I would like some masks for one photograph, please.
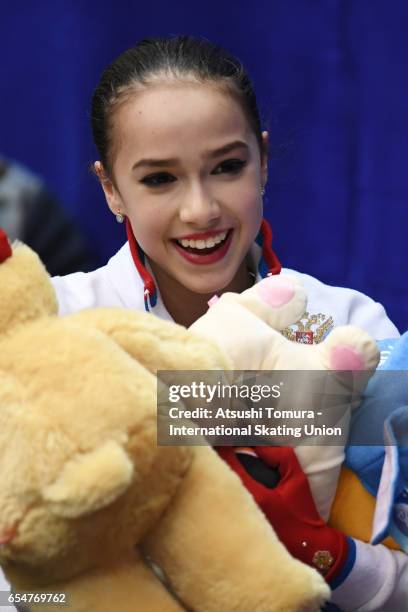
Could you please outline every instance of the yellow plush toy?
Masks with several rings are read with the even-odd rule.
[[[364,332],[350,328],[336,329],[322,345],[311,347],[293,345],[276,331],[297,319],[305,308],[304,290],[292,279],[266,280],[240,295],[226,294],[189,330],[146,314],[114,309],[98,309],[58,318],[56,300],[49,278],[35,254],[22,244],[12,251],[0,233],[0,476],[0,562],[15,591],[65,594],[71,611],[162,612],[185,609],[201,612],[246,612],[318,610],[330,592],[318,573],[290,557],[237,477],[210,447],[157,446],[156,439],[156,370],[307,369],[331,369],[355,349],[363,368],[373,370],[378,358],[376,346]],[[323,515],[330,509],[342,460],[342,448],[304,446],[297,449],[298,457],[309,479],[316,504]],[[151,568],[158,565],[170,588],[166,588]]]
[[[168,612],[187,608],[199,611],[278,611],[317,610],[330,593],[319,573],[291,558],[235,475],[210,447],[191,448],[156,445],[156,369],[229,369],[233,362],[216,344],[183,328],[151,316],[122,310],[96,310],[58,319],[55,295],[45,270],[35,254],[22,244],[9,252],[5,238],[0,236],[0,431],[0,562],[14,590],[28,594],[21,602],[36,611],[34,592],[43,594],[35,599],[48,601],[50,592],[67,601],[70,611]],[[159,565],[172,588],[167,589],[151,570],[151,562]]]

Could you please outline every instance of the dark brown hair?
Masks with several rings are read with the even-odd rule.
[[[123,53],[105,69],[93,94],[91,115],[93,136],[102,164],[108,176],[112,177],[113,140],[112,135],[114,108],[123,101],[139,86],[146,86],[156,77],[163,75],[178,78],[192,78],[199,82],[208,82],[226,87],[229,93],[238,99],[258,141],[261,153],[263,153],[261,122],[256,99],[252,83],[240,61],[218,46],[205,39],[188,36],[179,36],[170,38],[153,38],[145,39]]]

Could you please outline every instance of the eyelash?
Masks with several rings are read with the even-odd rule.
[[[174,176],[166,172],[162,172],[145,176],[140,182],[150,187],[155,188],[174,182],[177,180]],[[219,168],[224,168],[224,172],[214,172],[211,174],[217,175],[225,173],[233,175],[238,174],[243,169],[247,162],[245,160],[237,159],[230,159],[223,162],[217,166],[216,170]]]

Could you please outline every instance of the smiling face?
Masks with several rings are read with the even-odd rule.
[[[114,213],[121,212],[129,218],[137,241],[148,257],[164,300],[170,293],[185,297],[187,293],[208,295],[227,289],[241,291],[248,281],[245,258],[258,232],[262,217],[261,189],[266,181],[266,154],[262,159],[257,139],[238,101],[228,93],[209,85],[173,81],[154,84],[133,94],[114,111],[113,140],[113,182],[104,180],[103,185],[109,206]],[[264,132],[265,148],[267,136]]]

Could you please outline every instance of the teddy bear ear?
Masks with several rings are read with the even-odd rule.
[[[116,441],[108,441],[100,447],[84,454],[78,455],[66,463],[56,481],[45,488],[42,492],[43,499],[50,504],[51,510],[55,515],[67,518],[77,518],[91,513],[107,506],[123,494],[132,482],[134,469],[133,464],[122,447]]]
[[[48,273],[37,255],[27,246],[21,243],[15,244],[11,247],[5,232],[0,227],[0,333],[9,332],[12,327],[37,319],[45,315],[57,314],[58,308],[56,295]]]

